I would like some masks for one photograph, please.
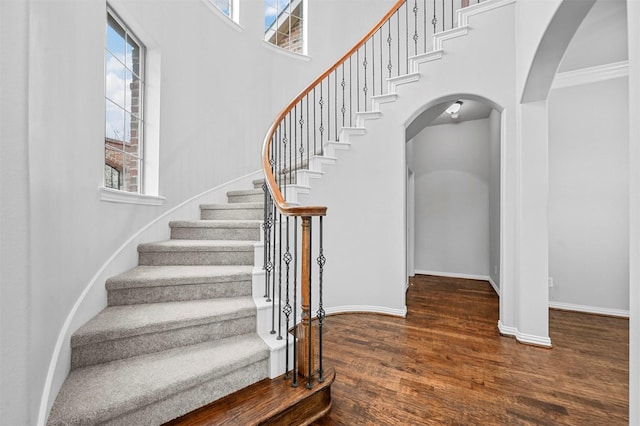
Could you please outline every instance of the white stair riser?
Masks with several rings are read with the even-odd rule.
[[[228,194],[228,203],[259,203],[264,202],[264,195],[262,191],[252,194]]]
[[[214,283],[187,284],[167,286],[127,288],[108,291],[108,306],[129,305],[147,303],[157,303],[230,297],[247,296],[251,295],[251,279]]]
[[[211,208],[201,208],[201,220],[262,220],[264,215],[264,210],[262,207],[258,208],[219,209]]]
[[[253,249],[246,251],[199,251],[147,252],[139,253],[139,265],[145,265],[159,266],[166,265],[252,265],[254,257]]]
[[[260,238],[260,230],[258,226],[254,228],[233,228],[231,227],[227,228],[213,227],[209,228],[205,227],[171,227],[171,239],[204,240],[253,240],[258,241]]]

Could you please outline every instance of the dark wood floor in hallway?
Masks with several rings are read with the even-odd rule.
[[[511,338],[500,336],[497,329],[498,299],[488,282],[416,275],[407,294],[408,313],[406,319],[372,314],[347,314],[328,317],[325,323],[325,363],[336,368],[337,375],[332,390],[333,407],[328,415],[314,424],[319,426],[340,425],[628,425],[628,319],[550,310],[550,332],[553,348],[547,349],[520,344]]]

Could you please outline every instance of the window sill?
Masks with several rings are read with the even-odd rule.
[[[306,61],[310,61],[311,57],[305,54],[301,54],[293,52],[275,45],[269,42],[270,41],[263,40],[263,46],[271,50],[281,54],[287,56],[301,60]]]
[[[155,206],[159,206],[163,205],[166,199],[165,197],[134,193],[103,187],[99,187],[98,192],[100,201],[102,201],[118,203],[133,204]]]

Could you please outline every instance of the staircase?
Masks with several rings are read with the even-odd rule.
[[[498,29],[479,33],[480,37],[465,37],[470,30],[483,27],[478,16],[477,27],[469,26],[469,17],[512,4],[514,0],[489,0],[458,11],[456,27],[434,34],[424,53],[406,57],[406,67],[401,63],[376,91],[367,86],[367,73],[373,73],[365,58],[345,93],[345,76],[339,81],[338,70],[351,55],[363,53],[366,59],[368,36],[384,42],[397,10],[407,17],[414,2],[400,2],[365,39],[286,108],[268,132],[263,155],[273,232],[268,240],[260,229],[264,215],[262,182],[255,182],[252,190],[228,192],[229,204],[201,206],[201,220],[171,222],[171,240],[139,245],[139,266],[107,281],[108,307],[79,329],[71,339],[72,353],[71,372],[58,395],[47,422],[51,425],[84,424],[161,424],[205,406],[218,413],[212,424],[249,424],[287,419],[287,424],[305,424],[329,411],[333,369],[327,374],[328,387],[318,387],[299,399],[311,397],[322,400],[304,420],[290,413],[297,402],[280,402],[281,408],[264,409],[261,404],[269,397],[302,394],[302,386],[289,393],[282,387],[270,389],[264,380],[284,373],[285,357],[284,340],[276,340],[272,319],[278,316],[264,297],[265,275],[262,269],[264,253],[273,253],[273,285],[284,272],[280,252],[276,266],[276,247],[288,250],[289,224],[282,229],[285,216],[299,218],[304,229],[306,220],[327,214],[325,206],[331,206],[331,232],[324,241],[331,259],[350,259],[332,264],[325,291],[335,298],[345,280],[351,290],[379,282],[386,283],[384,293],[361,288],[356,304],[334,308],[336,312],[365,311],[404,315],[404,288],[398,286],[395,294],[388,285],[406,279],[402,255],[403,220],[405,152],[396,145],[405,142],[405,119],[424,106],[425,101],[453,94],[452,86],[472,94],[478,77],[462,74],[470,62],[461,51],[475,51],[505,37]],[[439,75],[459,75],[438,85],[428,83],[427,66]],[[307,323],[315,315],[324,319],[323,306],[305,306]],[[323,247],[309,255],[306,261],[324,265]],[[407,34],[406,44],[397,46],[402,52],[413,35],[398,21],[398,34]],[[303,102],[319,83],[317,106]],[[266,417],[258,419],[244,407],[255,405]],[[368,244],[373,228],[384,245]],[[479,76],[501,72],[497,69],[477,70]],[[386,59],[395,59],[395,51],[377,64],[386,69]],[[350,100],[348,110],[344,103],[353,96],[363,100],[361,105]],[[354,212],[376,212],[354,220]],[[319,119],[302,119],[313,110]],[[384,202],[379,202],[380,187],[386,190]],[[340,167],[324,172],[340,158]],[[310,377],[317,372],[309,361]],[[333,106],[325,102],[333,92]],[[356,270],[359,279],[347,280]],[[353,188],[358,188],[360,197],[353,197]],[[301,130],[291,135],[292,124]],[[378,226],[382,217],[388,226]],[[385,268],[370,268],[379,262]],[[285,286],[280,277],[277,285]]]
[[[108,306],[74,333],[71,340],[72,351],[71,372],[57,396],[48,420],[48,425],[97,424],[161,424],[268,377],[270,348],[258,334],[257,310],[252,295],[252,275],[256,242],[260,239],[263,193],[261,189],[228,192],[229,204],[201,206],[201,220],[171,222],[171,240],[138,245],[139,266],[107,280]]]

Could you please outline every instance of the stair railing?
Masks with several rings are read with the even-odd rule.
[[[409,58],[432,51],[432,35],[457,26],[455,10],[469,5],[469,0],[399,0],[363,38],[339,60],[301,92],[277,117],[269,129],[264,141],[262,153],[262,164],[265,175],[264,194],[264,242],[265,298],[272,303],[272,318],[271,333],[286,339],[286,378],[292,377],[292,386],[298,386],[298,374],[307,379],[307,388],[312,388],[313,378],[317,373],[317,381],[323,381],[322,336],[325,313],[323,306],[323,269],[326,261],[323,251],[323,219],[328,209],[324,206],[302,206],[297,203],[297,193],[308,185],[308,178],[313,175],[310,164],[322,160],[325,144],[331,140],[339,142],[341,129],[359,125],[358,116],[373,109],[375,100],[382,102],[385,95],[389,94],[389,80],[412,73]],[[318,224],[318,247],[312,247],[312,231],[314,219]],[[313,276],[317,277],[317,303],[312,305]],[[298,254],[298,221],[301,225],[300,250]],[[293,360],[289,359],[289,344],[293,346]],[[314,307],[318,327],[313,326]],[[318,273],[313,273],[313,255]],[[301,294],[298,308],[298,286]]]

